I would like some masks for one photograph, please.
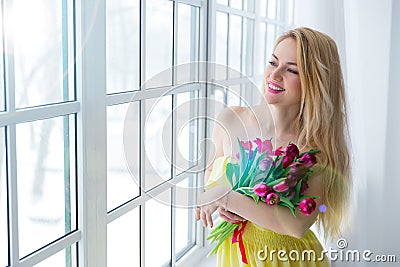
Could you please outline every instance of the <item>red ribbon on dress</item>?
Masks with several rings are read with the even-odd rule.
[[[239,246],[242,258],[242,262],[246,264],[248,264],[247,258],[246,256],[244,244],[242,238],[243,232],[244,234],[244,229],[247,223],[247,221],[246,221],[238,223],[240,224],[235,229],[232,238],[232,244],[236,243],[237,241],[239,244]]]

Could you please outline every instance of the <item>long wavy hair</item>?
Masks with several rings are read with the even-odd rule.
[[[295,122],[295,129],[298,137],[297,142],[302,148],[316,148],[322,151],[318,155],[319,166],[316,173],[322,177],[323,185],[323,202],[327,207],[326,212],[320,213],[317,219],[317,225],[320,231],[323,226],[325,239],[339,237],[341,233],[341,225],[346,215],[350,192],[350,164],[348,144],[349,139],[347,124],[345,90],[338,50],[334,40],[324,33],[308,28],[297,28],[288,31],[277,40],[276,45],[286,38],[291,38],[295,40],[297,45],[297,62],[301,84],[301,101],[300,110]]]

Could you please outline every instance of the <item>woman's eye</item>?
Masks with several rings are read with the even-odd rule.
[[[295,74],[299,74],[298,71],[292,69],[288,69],[288,72]]]
[[[269,61],[269,64],[272,66],[278,66],[278,64],[272,61]]]

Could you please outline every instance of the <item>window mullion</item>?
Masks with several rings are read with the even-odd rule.
[[[7,165],[7,186],[8,208],[8,235],[9,253],[9,262],[10,266],[19,264],[19,244],[18,201],[17,174],[16,145],[16,124],[11,122],[6,128],[6,151],[7,155],[6,159]],[[15,83],[14,60],[14,48],[12,36],[13,37],[11,21],[12,21],[11,14],[13,1],[3,1],[3,29],[4,51],[4,65],[5,79],[4,86],[6,94],[6,111],[9,113],[15,113]]]
[[[78,157],[78,194],[79,204],[78,225],[82,232],[82,239],[79,248],[79,266],[88,267],[105,267],[107,263],[107,257],[106,240],[107,236],[106,219],[107,206],[106,195],[107,160],[106,115],[106,25],[105,14],[106,4],[105,0],[86,1],[77,2],[77,34],[76,38],[77,50],[81,53],[77,62],[77,99],[81,104],[81,111],[77,115],[78,129],[78,147],[77,151]]]

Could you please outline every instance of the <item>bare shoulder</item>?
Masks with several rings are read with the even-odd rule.
[[[227,122],[231,123],[234,121],[239,119],[239,120],[243,119],[248,116],[250,109],[249,107],[235,106],[230,106],[232,107],[227,107],[223,109],[220,113],[217,118],[220,122]]]

